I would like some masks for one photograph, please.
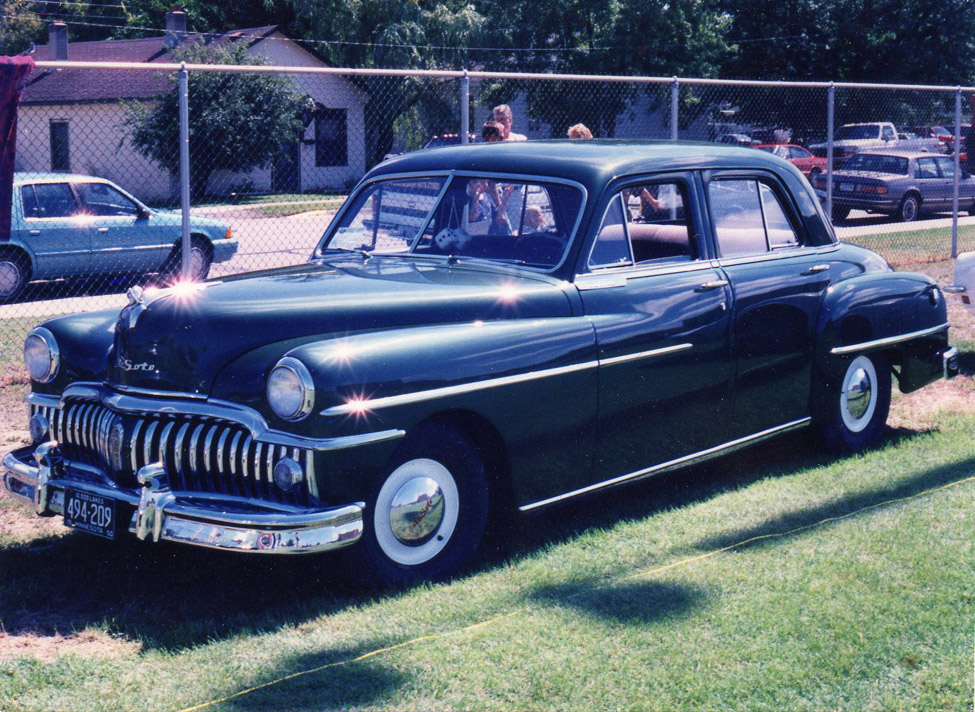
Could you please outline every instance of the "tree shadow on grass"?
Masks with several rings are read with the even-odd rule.
[[[682,616],[706,604],[708,597],[705,589],[682,584],[635,579],[606,585],[598,581],[587,581],[568,583],[534,590],[527,596],[530,601],[556,607],[570,607],[597,618],[628,625],[636,624],[646,625]]]
[[[975,466],[975,458],[925,471],[912,477],[887,484],[881,484],[871,489],[825,502],[818,506],[791,511],[773,517],[758,525],[731,529],[717,536],[702,538],[694,546],[697,550],[708,551],[723,548],[761,537],[758,541],[748,543],[750,547],[773,545],[787,536],[798,535],[817,523],[836,518],[849,518],[874,511],[878,506],[902,500],[970,478]]]

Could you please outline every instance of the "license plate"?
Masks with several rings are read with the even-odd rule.
[[[839,183],[839,190],[842,192],[854,192],[854,184],[850,183]]]
[[[116,500],[98,495],[65,488],[64,497],[64,525],[99,536],[111,539],[115,539],[116,505]]]

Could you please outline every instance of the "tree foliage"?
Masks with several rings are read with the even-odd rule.
[[[247,75],[216,72],[191,72],[189,79],[189,111],[190,143],[198,160],[193,163],[194,196],[202,195],[213,171],[221,169],[244,172],[269,165],[281,153],[281,147],[298,141],[304,125],[302,115],[313,108],[295,90],[290,80],[269,74]],[[179,112],[177,91],[173,90],[152,104],[133,102],[127,104],[126,124],[129,130],[129,138],[137,150],[175,174],[179,168]],[[176,60],[191,63],[224,64],[262,64],[261,60],[248,55],[246,47],[205,46],[201,44],[179,48],[173,52]],[[171,78],[175,86],[178,79],[174,74]]]
[[[33,10],[33,3],[28,0],[0,0],[0,55],[12,55],[17,54],[27,49],[32,41],[36,41],[42,30],[42,23],[40,18]]]

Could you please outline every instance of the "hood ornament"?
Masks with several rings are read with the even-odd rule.
[[[132,286],[127,291],[127,296],[129,305],[144,304],[145,300],[144,292],[142,288],[138,286]]]
[[[127,322],[128,330],[134,329],[139,317],[146,308],[146,301],[144,291],[140,286],[132,286],[127,291],[128,305],[122,309],[119,318],[120,324]]]

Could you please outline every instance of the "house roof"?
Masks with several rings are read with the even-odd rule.
[[[124,99],[149,99],[171,90],[173,86],[164,72],[119,70],[62,69],[35,71],[24,90],[21,104],[55,104],[100,102]],[[171,63],[176,61],[167,45],[167,36],[149,38],[79,42],[73,42],[68,44],[68,61],[146,63]],[[277,25],[206,34],[187,33],[183,42],[204,42],[209,45],[229,45],[243,40],[252,46],[278,30]],[[49,61],[53,59],[53,52],[48,44],[36,48],[34,56],[35,61]]]

